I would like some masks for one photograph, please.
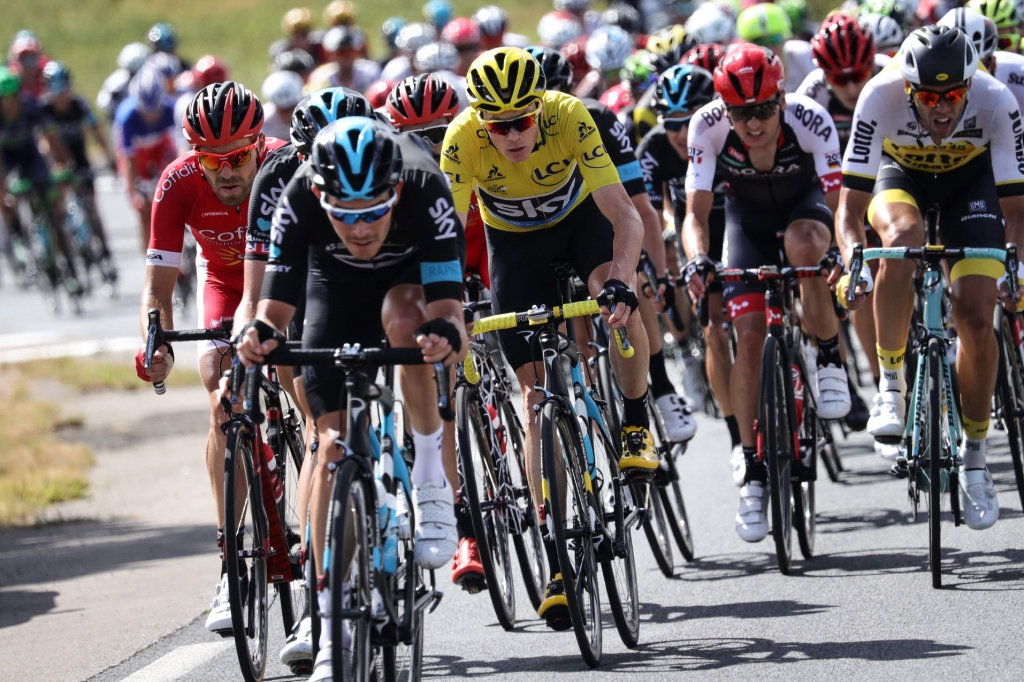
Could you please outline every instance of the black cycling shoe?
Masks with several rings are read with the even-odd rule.
[[[851,404],[850,411],[844,419],[847,426],[851,431],[858,432],[865,430],[870,416],[870,412],[868,407],[863,400],[856,389],[850,384],[850,390]]]

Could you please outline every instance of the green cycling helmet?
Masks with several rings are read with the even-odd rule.
[[[21,85],[21,80],[19,75],[13,72],[5,66],[0,66],[0,96],[14,96],[19,93]]]
[[[743,10],[737,19],[737,34],[742,40],[768,47],[776,47],[792,37],[791,21],[785,9],[774,4],[761,3]]]
[[[802,25],[808,18],[809,12],[806,0],[778,0],[776,4],[785,11],[789,18],[791,27],[797,27]]]
[[[994,22],[997,29],[1018,27],[1020,21],[1014,0],[971,0],[965,4],[967,8],[976,11]]]
[[[877,14],[888,16],[893,19],[902,26],[906,26],[909,18],[904,3],[899,0],[867,0],[860,5],[859,12],[860,15]]]
[[[638,50],[627,58],[620,72],[620,80],[629,82],[634,91],[643,91],[656,82],[660,72],[666,70],[670,65],[665,59],[646,50]]]

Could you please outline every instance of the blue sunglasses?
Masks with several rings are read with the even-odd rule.
[[[397,200],[397,195],[393,194],[386,202],[373,207],[357,209],[346,209],[334,206],[327,202],[327,195],[322,195],[320,201],[321,207],[327,212],[330,217],[347,225],[354,225],[360,221],[371,223],[381,219],[390,212]]]

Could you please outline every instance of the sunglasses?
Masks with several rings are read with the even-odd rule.
[[[236,150],[225,154],[218,154],[196,151],[195,155],[200,165],[208,170],[218,172],[222,169],[225,164],[236,170],[247,164],[252,157],[257,147],[256,142]]]
[[[675,132],[679,132],[690,124],[692,119],[692,115],[684,118],[666,118],[662,116],[658,116],[658,122],[663,125],[666,131]]]
[[[422,138],[429,143],[435,145],[443,143],[446,131],[448,126],[443,125],[441,126],[437,126],[411,131]]]
[[[867,81],[872,75],[870,69],[867,69],[847,74],[826,74],[826,79],[830,85],[840,86],[840,87],[848,85],[852,83],[858,84]]]
[[[540,110],[538,110],[520,117],[508,120],[483,120],[482,122],[487,131],[493,134],[501,136],[506,136],[513,130],[523,132],[535,126],[539,120]]]
[[[728,106],[727,110],[730,117],[734,122],[744,123],[756,118],[761,121],[766,121],[772,118],[780,104],[780,100],[777,98],[759,104],[748,106]]]
[[[397,200],[397,195],[393,194],[388,200],[381,204],[367,208],[351,209],[341,208],[328,203],[326,194],[321,196],[320,204],[330,217],[347,225],[354,225],[360,221],[371,223],[381,219],[390,212]]]
[[[965,85],[940,93],[922,90],[918,90],[908,87],[906,88],[906,92],[914,97],[921,104],[928,107],[936,107],[942,98],[949,104],[954,105],[962,101],[966,96],[970,86]]]
[[[1002,51],[1015,50],[1018,48],[1021,38],[1020,34],[1016,33],[1009,34],[997,35],[997,49]]]

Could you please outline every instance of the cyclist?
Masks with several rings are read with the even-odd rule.
[[[979,63],[993,76],[1009,89],[1017,101],[1019,107],[1024,106],[1024,57],[1018,53],[995,49],[997,40],[995,24],[992,20],[969,8],[960,8],[949,12],[940,20],[939,24],[958,28],[971,38],[979,57]]]
[[[175,100],[174,109],[174,122],[182,120],[195,93],[214,83],[222,82],[229,79],[230,69],[227,63],[219,57],[212,55],[204,55],[199,58],[191,71],[191,83],[188,90],[179,94]],[[184,136],[183,129],[175,126],[174,137],[179,154],[187,153],[191,148]]]
[[[659,74],[671,66],[680,63],[683,56],[697,45],[694,41],[679,24],[658,30],[649,36],[646,48],[652,54],[660,58],[657,62],[652,62],[656,67]],[[641,140],[653,128],[658,124],[657,115],[653,108],[655,89],[653,83],[637,100],[633,113],[635,128],[634,134],[637,141]]]
[[[540,42],[543,46],[559,49],[568,42],[586,36],[579,20],[571,13],[564,11],[552,11],[543,15],[537,24],[537,34]]]
[[[644,19],[639,10],[632,5],[617,1],[611,3],[601,16],[603,23],[609,26],[616,26],[626,31],[632,39],[635,47],[640,48],[645,44],[647,37],[644,33]]]
[[[876,53],[890,57],[894,56],[902,44],[905,36],[904,32],[900,24],[887,15],[879,14],[861,14],[857,18],[862,27],[873,35],[875,41]]]
[[[472,16],[480,26],[481,34],[481,48],[485,50],[505,46],[525,46],[529,44],[528,38],[524,35],[507,32],[508,16],[504,9],[491,5],[482,7]]]
[[[686,214],[685,182],[688,164],[687,137],[693,115],[715,96],[713,77],[707,70],[691,65],[675,65],[658,77],[653,105],[660,122],[641,141],[636,152],[643,174],[650,202],[658,213],[665,215],[681,241],[683,219]],[[708,375],[731,436],[734,459],[742,459],[739,431],[729,394],[729,379],[732,368],[732,351],[723,313],[721,283],[711,283],[708,303],[710,325],[704,329],[707,346]],[[716,195],[708,221],[708,241],[704,250],[712,260],[721,261],[725,232],[724,195],[720,190]],[[652,377],[655,354],[652,349]]]
[[[965,6],[992,20],[997,28],[997,50],[1017,53],[1021,53],[1020,36],[1020,29],[1021,17],[1013,0],[969,0]]]
[[[445,27],[441,36],[443,40],[455,46],[459,55],[459,63],[455,71],[460,76],[465,76],[470,65],[480,51],[481,33],[479,24],[472,19],[464,17],[458,17],[449,22]]]
[[[177,33],[169,23],[161,22],[151,27],[147,34],[147,40],[154,53],[164,53],[174,58],[177,63],[177,74],[192,67],[182,59],[177,53],[178,41],[179,41]]]
[[[577,83],[572,94],[582,99],[590,98],[595,99],[599,97],[608,89],[620,83],[620,71],[633,50],[633,40],[623,29],[613,26],[600,27],[589,38],[586,45],[587,60],[592,70]]]
[[[610,354],[624,399],[623,450],[619,468],[628,474],[651,473],[658,465],[646,409],[648,357],[648,341],[639,316],[630,314],[636,309],[635,274],[644,232],[643,223],[625,191],[588,110],[577,98],[546,89],[542,66],[524,49],[507,47],[487,51],[474,62],[467,78],[471,106],[456,118],[447,131],[440,165],[450,180],[458,219],[465,222],[472,191],[476,189],[490,252],[492,303],[497,312],[522,311],[537,303],[555,304],[555,277],[550,265],[553,259],[571,263],[592,294],[611,306],[603,308],[606,322],[613,328],[626,328],[635,353],[628,361],[616,353]],[[530,336],[506,331],[498,334],[507,359],[515,370],[524,396],[529,483],[536,499],[542,499],[540,484],[539,422],[532,408],[539,402]],[[555,630],[570,627],[555,550],[550,541],[547,546],[552,579],[539,612]]]
[[[422,7],[422,12],[424,17],[430,25],[434,27],[435,31],[439,34],[453,17],[453,7],[449,0],[430,0]]]
[[[736,27],[735,22],[729,14],[715,3],[708,2],[699,6],[686,22],[684,26],[687,33],[696,42],[700,44],[728,44],[734,39]]]
[[[44,87],[42,74],[46,65],[50,62],[50,58],[42,53],[42,45],[36,36],[30,31],[20,31],[12,42],[8,55],[8,68],[21,78],[21,88],[23,96],[38,101],[44,92]]]
[[[839,189],[839,142],[835,126],[826,110],[808,97],[784,93],[782,61],[767,48],[745,43],[725,55],[714,74],[715,88],[721,98],[698,110],[688,131],[689,162],[686,181],[685,251],[691,255],[689,289],[694,298],[703,297],[706,287],[698,275],[708,268],[707,246],[716,171],[727,180],[727,198],[725,203],[727,267],[781,266],[779,233],[786,261],[796,266],[816,266],[831,245],[832,215]],[[736,520],[737,533],[747,542],[759,542],[768,532],[765,464],[758,461],[754,425],[758,410],[756,390],[766,329],[764,288],[743,283],[725,283],[723,294],[737,337],[736,356],[730,379],[730,399],[739,424],[746,469]],[[818,342],[817,373],[818,414],[825,419],[843,418],[851,409],[848,381],[840,355],[837,321],[826,281],[818,277],[801,281],[802,324]]]
[[[946,26],[930,26],[912,31],[897,60],[898,69],[887,69],[867,85],[860,98],[853,121],[853,137],[845,152],[837,237],[846,257],[855,242],[865,243],[865,215],[886,247],[921,246],[925,240],[923,209],[935,204],[942,212],[939,228],[942,243],[949,247],[973,246],[1002,248],[1006,242],[1024,244],[1024,181],[1015,153],[1020,147],[1021,115],[1012,94],[992,77],[978,71],[977,51],[964,33]],[[962,491],[964,520],[971,529],[989,528],[999,517],[998,499],[986,463],[985,443],[998,362],[992,318],[1002,266],[986,261],[964,260],[954,264],[949,274],[951,303],[959,340],[957,359],[964,431]],[[867,428],[877,438],[897,439],[903,436],[905,380],[903,366],[914,300],[911,282],[915,265],[909,261],[885,261],[880,268],[874,300],[879,325],[877,352],[882,371],[879,398]]]
[[[262,361],[263,354],[273,349],[291,318],[305,282],[307,302],[302,345],[317,348],[353,343],[377,347],[386,335],[392,347],[422,346],[425,361],[450,363],[464,357],[468,344],[461,316],[463,232],[453,213],[450,190],[434,159],[416,135],[398,135],[388,126],[370,118],[350,117],[328,125],[315,138],[309,164],[298,171],[283,193],[272,226],[272,251],[255,321],[246,328],[237,351],[245,364]],[[414,560],[420,565],[435,570],[450,561],[457,547],[452,488],[442,460],[442,429],[430,365],[401,367],[400,381],[416,451],[412,494],[417,520]],[[330,595],[323,583],[323,555],[330,489],[328,464],[344,453],[335,443],[340,436],[342,372],[338,369],[302,367],[306,395],[323,441],[330,444],[318,462],[311,494],[311,523],[321,609],[327,613]],[[312,679],[330,679],[330,623],[326,621]]]
[[[117,272],[113,264],[103,224],[96,208],[92,169],[86,151],[86,132],[90,133],[105,156],[109,167],[114,168],[114,158],[107,141],[106,136],[85,100],[72,90],[71,73],[63,63],[52,60],[44,69],[43,76],[47,91],[43,108],[46,115],[53,121],[64,148],[68,153],[78,178],[80,189],[88,199],[85,204],[89,214],[89,222],[102,247],[100,268],[105,282],[114,282],[117,278]]]
[[[280,53],[291,50],[302,50],[315,59],[318,55],[316,47],[311,41],[311,34],[313,30],[313,20],[310,8],[302,7],[288,10],[282,18],[280,26],[285,37],[272,43],[269,49],[269,53],[272,58]]]
[[[279,71],[271,74],[264,80],[262,87],[262,101],[267,102],[264,108],[265,121],[264,126],[264,135],[286,140],[289,136],[290,124],[295,107],[303,97],[302,91],[305,84],[299,75],[289,71]]]
[[[785,91],[796,92],[804,79],[814,68],[812,61],[810,44],[804,40],[793,40],[790,20],[786,11],[777,5],[769,3],[760,3],[743,10],[737,18],[737,34],[739,39],[770,49],[780,57],[785,75]]]
[[[150,231],[151,207],[157,187],[155,183],[163,171],[175,159],[176,149],[173,134],[175,126],[173,101],[166,94],[166,78],[154,68],[143,68],[131,82],[130,95],[118,108],[114,121],[114,136],[116,143],[119,168],[131,195],[131,200],[140,220],[141,242],[144,248],[150,243]]]
[[[96,103],[99,110],[103,112],[108,121],[112,124],[119,104],[129,95],[129,87],[131,80],[143,66],[151,53],[150,49],[146,44],[136,42],[126,45],[120,52],[117,59],[118,68],[105,79],[97,96]]]
[[[314,70],[308,80],[311,88],[318,89],[330,87],[345,87],[361,92],[381,76],[380,66],[373,61],[359,57],[359,34],[351,26],[336,26],[328,31],[324,36],[322,45],[329,58],[328,62]]]
[[[159,176],[152,213],[153,232],[148,241],[147,262],[141,309],[141,329],[145,340],[148,310],[158,308],[164,327],[174,328],[172,300],[186,229],[190,230],[198,245],[197,269],[202,292],[197,296],[198,326],[211,330],[232,319],[243,292],[243,261],[250,190],[260,164],[267,153],[283,145],[283,141],[262,136],[263,109],[255,94],[231,81],[209,85],[196,94],[181,123],[193,150],[173,161]],[[199,371],[210,397],[211,419],[205,459],[217,508],[218,546],[223,546],[223,456],[226,438],[218,426],[225,420],[218,385],[221,374],[231,364],[225,343],[212,341],[199,344]],[[221,574],[206,622],[207,630],[226,633],[232,629],[225,563],[222,558]],[[151,370],[142,368],[143,348],[136,355],[136,372],[142,381],[163,381],[174,366],[174,353],[166,344],[154,354]]]

